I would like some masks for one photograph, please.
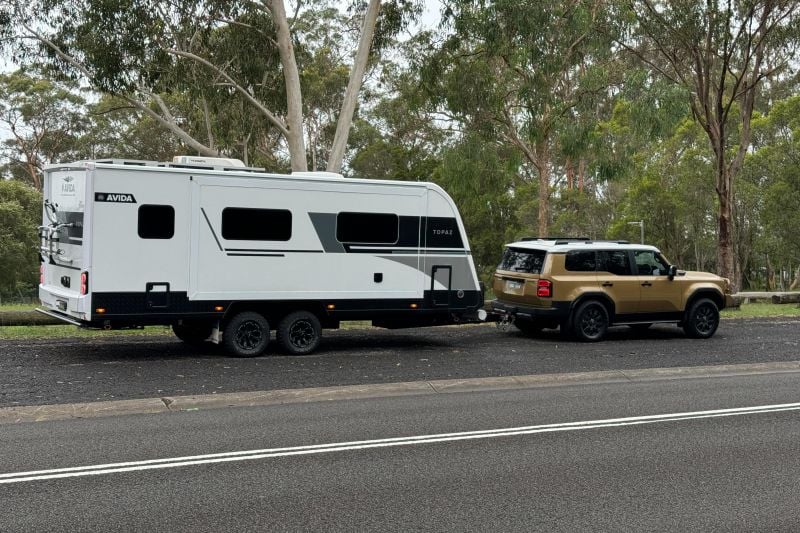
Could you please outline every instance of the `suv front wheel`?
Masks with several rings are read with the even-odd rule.
[[[587,342],[595,342],[601,340],[605,335],[607,331],[609,323],[609,315],[605,306],[601,303],[594,300],[582,303],[575,312],[573,319],[573,333],[580,341]]]
[[[686,316],[683,326],[686,335],[693,338],[709,338],[714,335],[719,324],[719,311],[717,306],[712,300],[703,298],[693,303]]]

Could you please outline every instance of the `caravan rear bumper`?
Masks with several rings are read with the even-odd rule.
[[[89,295],[78,295],[74,292],[65,291],[49,286],[39,285],[39,297],[42,307],[36,311],[44,312],[45,311],[55,313],[58,318],[65,317],[83,324],[89,322],[91,318]]]

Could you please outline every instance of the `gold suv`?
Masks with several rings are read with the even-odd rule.
[[[729,280],[710,273],[682,271],[667,261],[658,249],[652,246],[630,244],[625,241],[593,241],[586,239],[548,238],[530,238],[507,245],[500,264],[493,278],[493,310],[503,318],[512,321],[522,333],[532,335],[544,328],[561,328],[562,332],[572,334],[580,340],[589,342],[601,340],[611,325],[627,325],[635,329],[646,329],[654,323],[678,323],[689,337],[710,338],[719,326],[719,311],[725,307],[733,305]]]

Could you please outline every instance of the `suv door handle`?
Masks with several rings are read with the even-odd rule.
[[[605,282],[601,284],[603,285],[601,286],[606,287],[612,287],[613,285],[614,284],[609,282]]]
[[[645,282],[641,284],[644,287],[648,287],[653,286],[651,285],[653,284],[648,281]]]

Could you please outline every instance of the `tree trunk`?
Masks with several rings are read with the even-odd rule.
[[[549,148],[546,141],[539,141],[536,146],[537,165],[539,178],[538,205],[538,236],[543,237],[547,236],[549,224],[549,198],[550,194],[549,187],[550,183],[549,158]]]
[[[29,159],[26,163],[27,170],[31,178],[33,186],[39,191],[42,191],[42,181],[39,175],[37,167]]]
[[[799,288],[800,288],[800,267],[799,265],[795,273],[794,279],[789,288],[789,290],[795,290]]]
[[[733,206],[733,198],[730,175],[724,165],[718,168],[717,190],[719,202],[718,233],[718,269],[719,275],[730,280],[733,286],[733,292],[738,292],[740,283],[735,267],[735,262],[733,246],[733,220],[732,216]]]
[[[579,191],[583,192],[585,185],[585,179],[586,165],[587,163],[585,158],[579,158],[578,175],[578,187]]]
[[[380,0],[370,0],[363,22],[359,44],[348,84],[346,89],[340,114],[338,118],[336,131],[327,166],[328,172],[340,172],[355,109],[368,59],[380,6]]]
[[[774,281],[774,270],[770,259],[769,254],[765,254],[766,264],[766,270],[765,291],[769,292],[773,291],[775,286]]]
[[[567,190],[572,190],[574,187],[575,169],[573,164],[571,158],[567,157],[565,164],[565,170],[567,181]]]
[[[302,97],[299,75],[284,4],[284,0],[271,0],[268,5],[273,17],[277,32],[277,41],[280,59],[284,75],[287,99],[287,117],[286,121],[288,129],[287,139],[292,171],[307,171],[307,163],[303,130]]]

